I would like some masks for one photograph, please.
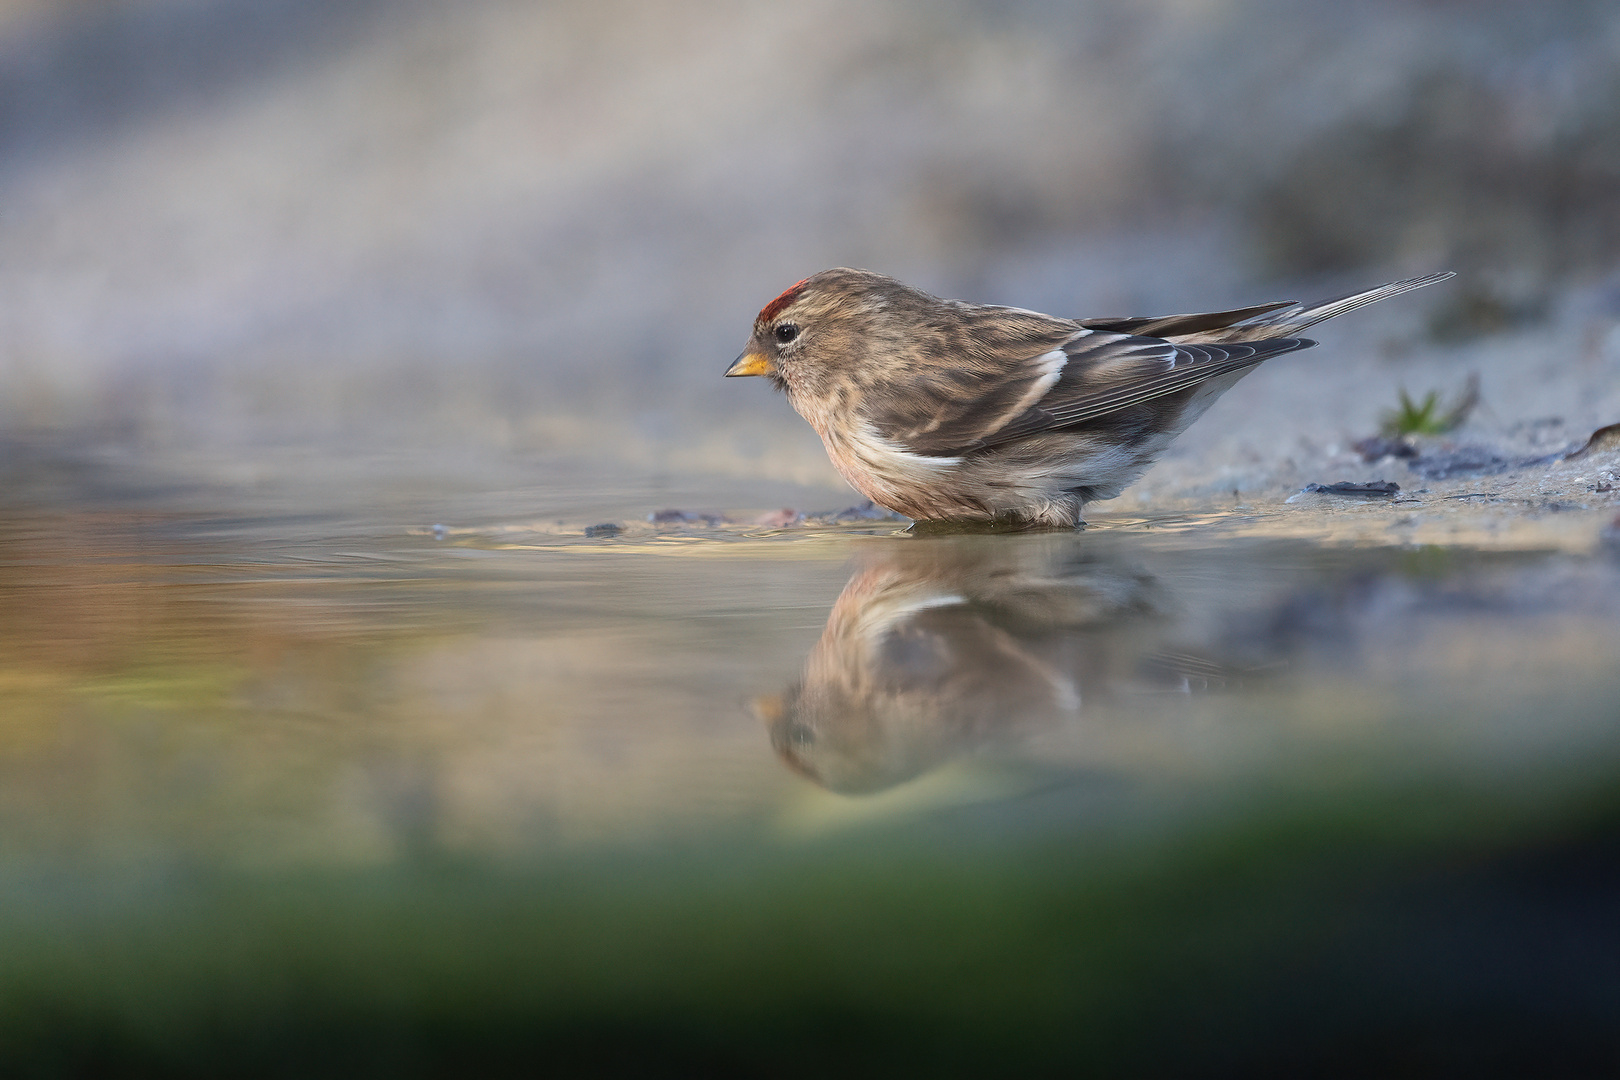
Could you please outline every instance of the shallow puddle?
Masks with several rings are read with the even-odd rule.
[[[1390,508],[1094,517],[1081,533],[911,535],[893,520],[797,525],[625,521],[622,507],[588,505],[462,524],[337,512],[206,511],[188,506],[14,507],[0,524],[0,918],[16,948],[0,964],[14,1047],[39,1068],[81,1067],[87,1038],[118,1062],[239,1061],[267,1024],[292,1034],[267,1061],[291,1073],[338,1051],[373,1056],[399,1029],[464,1032],[415,1050],[460,1061],[471,1042],[498,1058],[541,1034],[587,1059],[622,1036],[648,1039],[648,1056],[797,1046],[865,1053],[914,1037],[941,1049],[918,1059],[947,1074],[1020,1046],[1031,1060],[1119,1061],[1157,1045],[1153,1015],[1219,1017],[1241,1059],[1268,1034],[1277,1002],[1335,993],[1347,964],[1365,981],[1430,979],[1430,993],[1472,1001],[1473,969],[1424,958],[1435,912],[1470,910],[1465,953],[1521,925],[1500,907],[1498,862],[1549,850],[1607,848],[1620,747],[1620,560],[1589,531],[1489,524],[1488,509],[1392,529]],[[1407,1023],[1398,998],[1377,992],[1334,1023]],[[1609,983],[1579,971],[1565,987],[1586,1009]],[[1543,985],[1508,963],[1515,994]],[[1161,976],[1200,955],[1191,983]],[[1104,1041],[1068,1042],[1074,1024]]]
[[[701,525],[632,527],[608,540],[530,523],[377,528],[339,518],[231,517],[108,511],[16,514],[0,527],[0,687],[4,687],[4,845],[13,855],[191,855],[230,862],[377,861],[429,849],[523,856],[554,847],[696,835],[792,832],[945,802],[992,801],[1061,783],[1143,785],[1144,811],[1178,783],[1277,775],[1339,759],[1399,762],[1402,768],[1520,768],[1614,752],[1620,624],[1620,563],[1599,553],[1316,542],[1246,515],[1096,519],[1083,533],[911,536],[893,521],[775,530]]]

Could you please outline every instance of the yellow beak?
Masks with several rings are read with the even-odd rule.
[[[750,710],[758,721],[768,726],[773,725],[782,718],[786,711],[784,697],[779,694],[757,696],[748,703]]]
[[[744,352],[725,372],[724,377],[755,376],[762,376],[774,374],[774,369],[768,357],[756,352]]]

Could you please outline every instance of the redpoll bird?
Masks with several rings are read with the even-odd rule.
[[[1074,527],[1086,502],[1115,497],[1224,391],[1266,358],[1317,344],[1296,334],[1329,317],[1454,276],[1447,272],[1395,283],[1310,306],[1281,301],[1224,312],[1139,318],[1063,319],[1020,309],[943,300],[873,272],[837,267],[791,286],[759,312],[747,348],[724,374],[768,376],[820,435],[835,467],[859,491],[881,506],[920,520],[1004,521]]]

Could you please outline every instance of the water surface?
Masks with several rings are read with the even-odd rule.
[[[1490,883],[1424,874],[1605,841],[1620,745],[1620,560],[1580,535],[1484,527],[1465,515],[1434,534],[1345,511],[1096,516],[1080,533],[914,535],[890,519],[772,527],[747,514],[655,524],[588,496],[555,511],[537,493],[534,514],[500,516],[495,498],[449,522],[397,513],[247,503],[209,511],[195,499],[18,505],[0,523],[0,915],[31,947],[0,963],[12,1041],[43,1062],[72,1061],[85,1030],[168,1063],[174,1053],[236,1057],[265,1017],[298,1034],[278,1068],[379,1038],[376,1022],[441,1033],[421,1053],[461,1053],[446,1016],[473,1009],[486,1050],[562,1033],[659,1032],[658,1048],[735,1046],[737,1036],[883,1046],[879,1031],[946,1032],[978,1049],[1110,1024],[1109,985],[1141,1016],[1211,1007],[1156,976],[1161,964],[1235,948],[1260,991],[1215,997],[1268,1016],[1283,961],[1250,947],[1279,933],[1314,958],[1301,992],[1328,992],[1364,938],[1409,958],[1432,901],[1471,913],[1469,950],[1511,925]],[[1541,989],[1537,965],[1502,961],[1507,996],[1475,1007],[1469,968],[1412,960],[1469,1021]],[[1357,904],[1331,917],[1351,938],[1321,944],[1322,890],[1338,868],[1350,895],[1396,887],[1388,925]],[[1605,1046],[1583,1018],[1615,984],[1578,963],[1568,1012],[1581,1052]],[[1095,1045],[1125,1054],[1152,1044],[1152,1025]],[[232,1004],[202,1028],[186,1019],[224,988]],[[1377,995],[1380,1023],[1410,1022],[1398,996]],[[396,998],[388,985],[445,986],[450,997]],[[845,1013],[879,1025],[827,1039]],[[432,945],[444,931],[459,940],[454,963]],[[16,1026],[48,1000],[55,1022]]]

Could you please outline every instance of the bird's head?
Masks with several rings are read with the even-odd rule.
[[[826,398],[836,385],[865,382],[871,357],[906,346],[903,314],[915,308],[937,305],[938,301],[887,276],[864,270],[835,267],[798,282],[763,307],[757,316],[746,348],[725,372],[726,377],[764,376],[795,399]]]

